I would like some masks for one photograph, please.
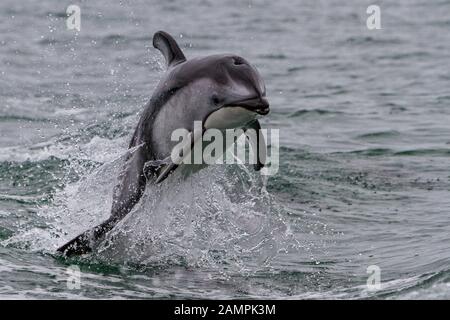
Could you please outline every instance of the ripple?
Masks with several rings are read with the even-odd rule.
[[[450,149],[442,148],[417,149],[406,150],[400,151],[396,151],[392,149],[386,148],[367,148],[369,149],[355,150],[347,152],[337,152],[334,154],[346,154],[344,153],[362,155],[371,157],[382,156],[397,156],[401,157],[414,156],[422,157],[431,156],[435,156],[446,157],[450,156]]]
[[[399,156],[439,156],[446,157],[450,156],[450,149],[440,148],[432,148],[430,149],[415,149],[396,152],[395,151],[394,155]]]
[[[304,117],[318,117],[328,115],[336,115],[343,114],[343,112],[334,111],[321,109],[314,109],[310,110],[306,109],[296,111],[288,116],[291,118]]]
[[[271,60],[286,60],[288,57],[284,54],[261,54],[263,55],[258,55],[259,58]]]
[[[398,131],[394,130],[389,130],[387,131],[383,131],[367,133],[356,136],[356,139],[368,140],[377,139],[383,139],[396,137],[400,135],[400,134]]]
[[[400,38],[387,38],[383,37],[365,36],[361,36],[357,37],[354,36],[350,37],[345,40],[345,44],[351,43],[349,44],[364,45],[370,44],[381,45],[399,45],[404,43],[404,41]]]

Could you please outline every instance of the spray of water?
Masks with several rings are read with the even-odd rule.
[[[294,243],[288,224],[283,219],[282,209],[265,189],[265,180],[257,173],[243,165],[213,165],[188,176],[181,170],[176,172],[161,184],[155,185],[149,182],[141,200],[126,217],[107,236],[87,259],[114,264],[149,265],[153,266],[178,265],[190,267],[203,267],[242,272],[251,272],[267,267],[279,252],[283,252]],[[51,253],[61,244],[87,229],[91,228],[104,220],[109,216],[112,199],[112,192],[126,155],[126,152],[82,174],[80,179],[66,184],[64,188],[55,195],[53,202],[40,208],[40,213],[47,221],[47,228],[33,227],[8,239],[6,245],[14,245],[26,243],[29,249]],[[71,161],[67,169],[81,171],[79,162]]]

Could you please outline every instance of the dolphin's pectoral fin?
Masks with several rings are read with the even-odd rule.
[[[57,250],[67,256],[82,254],[90,252],[98,241],[129,213],[134,206],[140,199],[145,189],[146,179],[144,171],[144,167],[146,160],[146,145],[130,154],[119,177],[119,183],[114,189],[112,209],[110,218],[92,229],[86,231],[64,245]]]
[[[173,163],[166,165],[165,167],[161,169],[161,171],[158,176],[156,180],[157,185],[158,184],[165,180],[172,172],[176,170],[176,168],[180,165]]]
[[[258,120],[255,120],[249,124],[246,128],[246,135],[249,140],[255,159],[254,170],[258,171],[265,166],[266,162],[267,147],[264,136],[261,130],[261,126]],[[252,129],[251,131],[248,129]]]
[[[167,33],[163,31],[159,31],[154,34],[153,39],[153,46],[157,49],[161,51],[165,58],[168,67],[170,67],[180,63],[186,61],[186,59],[182,51],[172,36]]]

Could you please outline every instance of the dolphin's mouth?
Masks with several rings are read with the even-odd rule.
[[[262,97],[254,98],[239,101],[235,102],[232,103],[233,106],[239,106],[244,108],[252,112],[259,113],[257,114],[263,115],[267,115],[270,111],[269,104],[266,98]]]

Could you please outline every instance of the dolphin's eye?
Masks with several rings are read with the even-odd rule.
[[[217,105],[221,102],[220,101],[219,97],[215,94],[212,96],[212,102],[216,105]]]

